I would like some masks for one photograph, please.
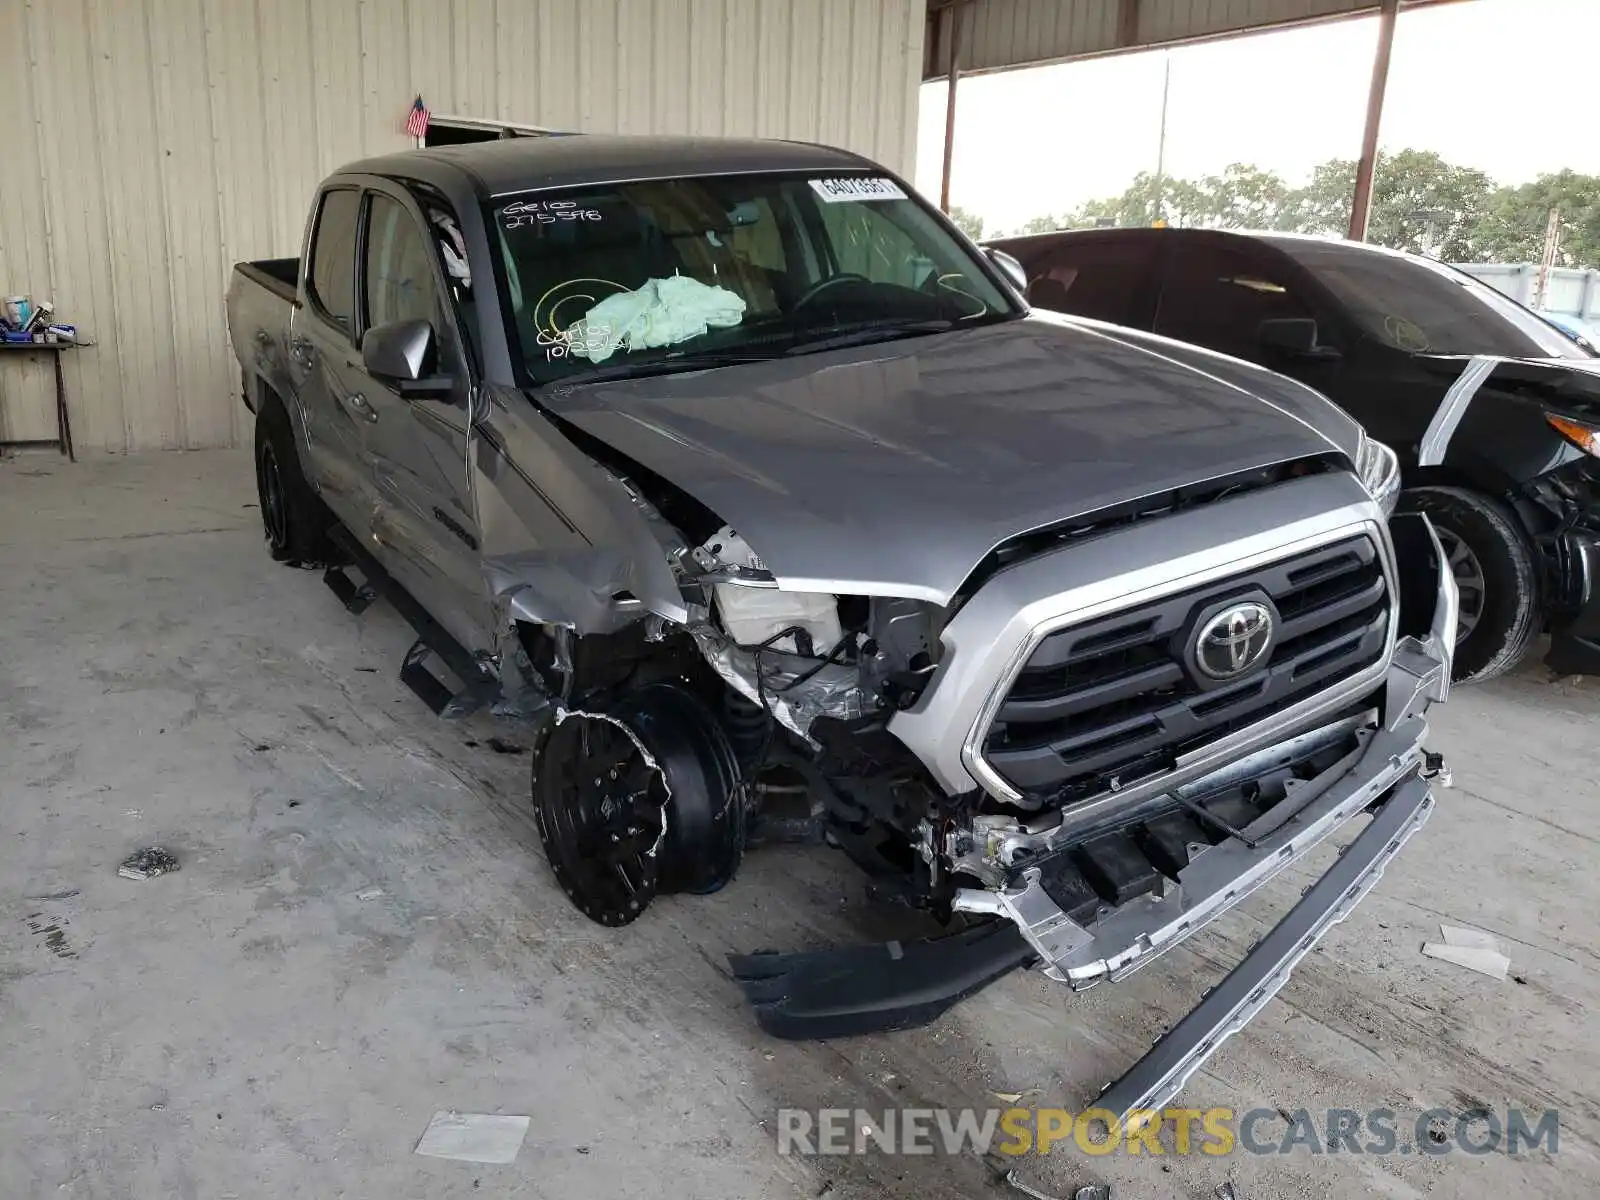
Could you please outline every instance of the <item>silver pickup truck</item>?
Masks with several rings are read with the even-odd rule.
[[[1136,971],[1334,834],[1360,832],[1281,923],[1101,1101],[1118,1113],[1165,1103],[1205,1056],[1265,1003],[1324,931],[1343,917],[1430,813],[1441,762],[1424,751],[1425,712],[1449,687],[1457,595],[1426,517],[1394,516],[1396,457],[1310,388],[1228,357],[1110,325],[1027,311],[1014,260],[978,250],[901,179],[854,154],[800,143],[560,136],[397,154],[340,169],[317,192],[300,259],[240,264],[227,297],[271,554],[316,568],[352,612],[385,598],[417,631],[400,678],[444,716],[488,707],[532,726],[531,803],[554,876],[579,910],[607,926],[634,921],[660,891],[707,893],[729,884],[749,844],[807,838],[844,850],[886,894],[948,922],[948,935],[853,948],[734,956],[730,969],[773,1036],[830,1037],[922,1023],[1013,968],[1031,966],[1077,990]]]

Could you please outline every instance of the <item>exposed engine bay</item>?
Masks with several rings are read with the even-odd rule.
[[[711,890],[732,875],[748,839],[823,842],[840,847],[902,899],[948,912],[953,890],[926,857],[942,794],[909,750],[884,731],[887,716],[913,702],[937,663],[939,609],[921,601],[784,592],[736,531],[724,525],[705,541],[676,555],[691,619],[682,625],[650,613],[614,632],[582,635],[567,627],[518,625],[525,670],[551,697],[553,719],[538,759],[551,788],[572,759],[606,766],[599,778],[621,780],[611,811],[623,822],[620,839],[608,842],[611,860],[586,888],[578,872],[557,870],[572,901],[597,920],[616,925],[639,916],[655,890]],[[537,780],[534,792],[552,861],[563,858],[559,813],[580,803],[573,794],[550,792],[544,805]],[[791,798],[783,813],[773,811],[769,795]],[[567,729],[590,725],[580,738]]]

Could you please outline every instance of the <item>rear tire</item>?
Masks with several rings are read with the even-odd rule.
[[[1457,682],[1484,681],[1513,669],[1526,657],[1539,630],[1539,592],[1532,547],[1506,506],[1485,495],[1457,487],[1429,486],[1411,489],[1402,494],[1400,509],[1426,514],[1433,523],[1461,594],[1462,616],[1458,634],[1453,676]]]
[[[269,394],[264,398],[257,415],[254,439],[256,476],[263,528],[272,558],[291,566],[318,567],[333,561],[332,547],[327,535],[334,519],[305,477],[299,462],[297,445],[287,412],[278,398]]]

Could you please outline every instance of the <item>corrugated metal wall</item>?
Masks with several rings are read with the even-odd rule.
[[[115,450],[234,445],[243,426],[222,301],[232,261],[297,253],[307,204],[319,179],[346,160],[408,147],[401,123],[416,92],[437,112],[597,132],[680,132],[791,137],[843,145],[911,174],[924,23],[924,0],[0,0],[0,72],[8,114],[0,160],[0,293],[49,298],[97,343],[66,358],[74,433],[81,448]],[[53,395],[48,364],[0,361],[0,441],[54,436]]]
[[[972,0],[963,17],[962,71],[975,73],[1052,62],[1241,33],[1275,26],[1376,12],[1380,0]],[[947,51],[929,40],[925,78],[942,78],[948,71]],[[1402,0],[1405,8],[1452,0]]]

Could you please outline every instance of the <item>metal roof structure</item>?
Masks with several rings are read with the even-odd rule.
[[[1366,239],[1382,109],[1396,22],[1401,12],[1457,0],[927,0],[922,81],[943,79],[947,87],[940,207],[949,212],[957,90],[961,75],[991,72],[1216,39],[1296,25],[1369,16],[1378,16],[1378,37],[1348,234],[1358,242]]]
[[[949,72],[949,9],[960,15],[959,74],[979,74],[1240,35],[1289,26],[1379,14],[1382,0],[927,0],[928,32],[924,42],[923,82],[945,78]],[[1401,0],[1400,12],[1435,4],[1460,0]]]

